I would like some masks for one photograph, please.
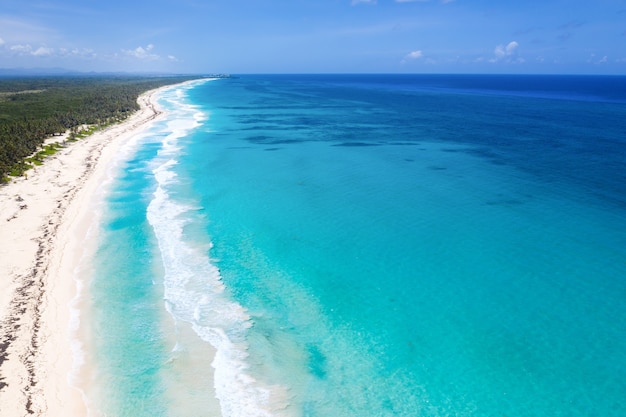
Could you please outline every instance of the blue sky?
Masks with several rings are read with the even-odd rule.
[[[59,67],[83,71],[162,71],[182,73],[226,72],[231,73],[330,73],[357,72],[412,73],[545,73],[626,74],[626,0],[499,0],[146,0],[0,0],[0,68],[40,68]]]

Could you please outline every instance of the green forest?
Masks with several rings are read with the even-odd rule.
[[[24,78],[12,77],[0,78],[0,183],[6,182],[12,176],[21,175],[34,164],[40,164],[45,156],[54,153],[60,144],[54,144],[44,147],[44,139],[70,130],[75,132],[80,125],[91,125],[90,131],[124,120],[139,108],[137,101],[139,95],[148,90],[197,78],[188,76],[148,77],[118,76],[81,76],[79,77],[32,77]]]

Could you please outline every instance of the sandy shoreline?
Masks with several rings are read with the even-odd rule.
[[[77,293],[75,273],[83,253],[89,225],[90,209],[107,173],[109,165],[125,142],[146,128],[163,114],[154,103],[155,94],[168,86],[146,93],[139,98],[141,109],[124,122],[110,127],[69,145],[47,159],[43,165],[29,171],[27,178],[18,178],[0,188],[0,300],[0,413],[3,417],[31,415],[49,415],[80,416],[88,414],[80,391],[69,384],[70,374],[74,366],[71,325],[72,305]]]

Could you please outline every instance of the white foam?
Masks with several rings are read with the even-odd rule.
[[[175,185],[176,175],[172,170],[177,163],[179,148],[178,139],[184,137],[207,117],[192,106],[184,103],[184,93],[177,89],[175,97],[167,97],[177,108],[175,119],[167,123],[172,132],[164,138],[162,150],[159,154],[158,163],[153,172],[158,185],[148,209],[147,217],[155,232],[162,258],[164,269],[164,297],[166,309],[175,318],[189,323],[201,339],[211,344],[217,352],[212,365],[215,369],[215,387],[224,417],[255,416],[263,417],[287,415],[285,409],[286,388],[279,386],[267,386],[250,375],[246,340],[247,330],[253,325],[250,317],[242,306],[227,297],[220,273],[207,254],[184,241],[183,232],[196,208],[171,200],[168,190],[169,186]]]
[[[159,124],[132,136],[120,146],[116,155],[109,165],[103,181],[97,192],[97,204],[93,207],[95,214],[87,230],[85,242],[93,241],[98,229],[99,220],[102,215],[102,208],[101,203],[109,192],[111,186],[117,177],[122,165],[136,154],[138,147],[159,134],[169,133],[166,138],[170,146],[164,146],[170,153],[178,151],[176,144],[178,138],[184,137],[190,129],[197,127],[208,115],[200,111],[195,107],[180,101],[186,97],[185,91],[195,85],[209,80],[201,80],[180,86],[161,92],[158,98],[167,100],[172,108],[168,113],[185,116],[191,113],[191,117],[176,118],[173,123],[167,124],[162,130],[158,132]],[[87,408],[88,415],[92,415],[91,402],[87,394],[81,385],[81,378],[80,373],[86,362],[85,346],[79,335],[81,324],[81,314],[80,305],[84,292],[85,283],[81,277],[88,275],[81,269],[88,265],[87,261],[93,254],[89,251],[85,251],[82,255],[79,265],[74,271],[74,280],[77,291],[68,304],[70,314],[69,331],[72,336],[70,343],[70,349],[72,353],[72,368],[67,375],[68,384],[79,391]],[[163,177],[159,179],[164,184],[174,180],[175,176],[173,172],[163,169]],[[163,168],[168,168],[176,162],[170,159]],[[171,99],[175,96],[178,101]]]

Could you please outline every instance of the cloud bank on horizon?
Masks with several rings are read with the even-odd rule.
[[[626,74],[626,0],[606,0],[599,2],[554,0],[519,2],[499,2],[483,0],[266,0],[219,0],[203,2],[169,0],[88,2],[77,0],[53,0],[32,4],[17,0],[4,0],[0,13],[0,68],[40,68],[59,67],[83,71],[229,72],[233,73],[344,72],[505,73],[579,73]]]

